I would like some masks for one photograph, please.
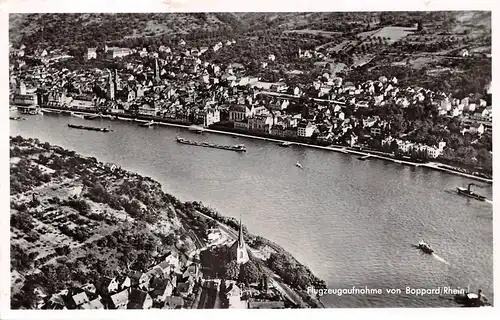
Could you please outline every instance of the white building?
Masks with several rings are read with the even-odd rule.
[[[229,304],[228,308],[231,309],[246,309],[247,307],[247,300],[241,300],[241,296],[242,296],[241,290],[236,284],[234,281],[226,281],[226,289],[227,287],[226,295],[228,302],[229,300]]]
[[[255,115],[252,117],[248,119],[249,130],[270,133],[270,130],[273,123],[273,119],[270,115],[258,114],[260,115]]]
[[[240,121],[245,119],[251,115],[252,111],[245,105],[240,105],[242,104],[238,105],[234,105],[229,108],[229,117],[230,121]]]
[[[96,59],[97,57],[97,48],[88,48],[87,51],[87,58],[88,60],[92,59]]]
[[[220,111],[217,109],[213,108],[209,108],[203,112],[203,125],[207,127],[215,123],[220,122]]]
[[[113,58],[118,58],[130,55],[132,52],[133,51],[129,48],[119,48],[116,47],[112,48],[107,48],[106,54],[107,52],[107,57],[110,58],[115,59]]]
[[[297,135],[300,137],[311,137],[316,129],[316,126],[312,124],[308,123],[310,124],[299,124],[297,127]]]

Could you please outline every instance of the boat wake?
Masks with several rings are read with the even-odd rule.
[[[437,260],[447,265],[450,265],[450,263],[446,261],[446,260],[434,253],[432,253],[432,256]]]
[[[488,199],[487,199],[484,201],[490,204],[493,205],[493,201]]]
[[[447,265],[450,265],[450,263],[443,258],[436,254],[437,253],[432,252],[432,253],[429,254],[434,257],[437,260]],[[413,244],[412,247],[419,249],[422,249],[417,245]]]

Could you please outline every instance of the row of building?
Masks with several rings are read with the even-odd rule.
[[[336,136],[344,134],[361,123],[374,136],[381,136],[380,124],[365,125],[365,120],[345,116],[344,108],[378,108],[390,103],[404,109],[419,103],[427,103],[437,108],[442,115],[492,123],[492,110],[485,100],[471,97],[456,100],[445,94],[418,87],[402,87],[398,85],[398,78],[381,77],[377,80],[359,83],[345,82],[340,78],[326,72],[310,85],[288,86],[285,82],[272,83],[247,75],[244,65],[229,62],[226,66],[201,61],[202,55],[208,48],[188,48],[180,42],[176,51],[162,45],[157,53],[145,50],[125,51],[137,55],[138,60],[127,63],[125,70],[96,70],[92,73],[86,72],[53,71],[39,72],[31,78],[45,89],[45,94],[37,94],[19,83],[11,101],[17,104],[68,107],[91,111],[100,110],[109,112],[159,117],[209,126],[219,122],[230,121],[235,129],[271,134],[280,137],[298,137],[309,138],[315,135],[329,142]],[[104,52],[123,52],[115,48],[105,47]],[[263,101],[262,96],[272,97],[275,101]],[[216,52],[224,45],[217,43],[213,48]],[[292,112],[300,104],[304,104],[300,112]],[[299,55],[306,57],[312,54],[300,51]],[[158,53],[169,55],[159,57]],[[467,132],[474,132],[473,127]]]

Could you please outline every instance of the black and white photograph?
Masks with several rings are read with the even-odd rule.
[[[494,306],[493,229],[492,10],[300,11],[284,6],[283,11],[115,12],[9,12],[8,17],[8,47],[1,47],[8,59],[8,82],[1,82],[9,98],[3,97],[9,145],[9,175],[4,218],[9,227],[10,267],[10,310],[162,309],[200,309],[462,308]]]

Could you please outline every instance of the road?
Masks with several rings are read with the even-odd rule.
[[[212,290],[207,288],[201,288],[201,294],[198,306],[198,309],[214,309],[215,307],[215,303],[216,297],[218,292],[216,290]]]

